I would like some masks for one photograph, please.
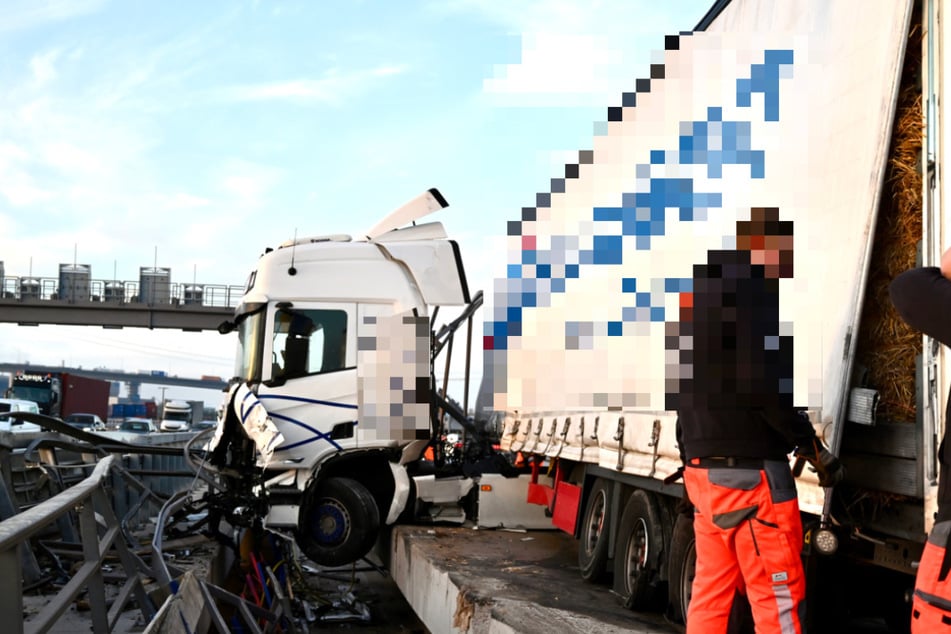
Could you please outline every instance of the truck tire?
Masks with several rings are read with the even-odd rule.
[[[635,490],[628,499],[619,523],[614,562],[614,589],[624,606],[637,611],[654,609],[661,595],[660,590],[661,586],[660,563],[663,559],[664,540],[662,518],[656,501],[650,493],[642,490]]]
[[[691,596],[691,591],[696,568],[696,552],[692,518],[681,513],[677,515],[674,525],[671,543],[668,576],[669,582],[668,597],[669,601],[668,616],[677,623],[685,623],[687,610]]]
[[[602,581],[606,575],[606,564],[608,557],[608,537],[607,524],[609,516],[609,487],[603,479],[597,479],[589,495],[582,520],[578,550],[578,562],[582,578],[590,582]]]
[[[372,548],[377,538],[380,526],[380,514],[374,499],[366,487],[354,479],[342,477],[331,477],[318,483],[306,502],[301,514],[302,520],[299,533],[302,548],[306,555],[317,564],[327,566],[339,566],[354,562],[366,555]]]
[[[692,594],[692,586],[696,569],[696,548],[692,516],[679,513],[675,522],[671,543],[670,558],[668,571],[669,579],[668,604],[667,615],[669,619],[677,623],[685,624],[689,604]],[[727,634],[753,632],[755,627],[750,605],[746,597],[737,593],[735,594],[727,627]],[[829,631],[839,631],[837,628]]]

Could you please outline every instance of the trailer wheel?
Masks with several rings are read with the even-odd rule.
[[[580,533],[580,541],[578,549],[578,560],[582,578],[591,582],[601,581],[606,575],[606,564],[608,557],[608,542],[607,523],[609,515],[609,497],[607,483],[601,479],[597,479],[589,496],[583,517]]]
[[[338,566],[354,562],[368,553],[376,541],[380,525],[380,515],[375,500],[364,485],[353,479],[341,477],[331,477],[317,484],[302,510],[302,520],[299,533],[302,548],[308,557],[319,565]]]
[[[687,609],[690,601],[692,590],[692,585],[696,570],[696,552],[692,518],[679,513],[674,524],[671,547],[668,576],[669,582],[669,615],[675,622],[682,623],[686,622]]]
[[[659,564],[662,558],[663,544],[663,526],[659,509],[653,497],[647,491],[637,490],[632,493],[625,506],[619,524],[614,566],[614,588],[624,606],[634,610],[647,610],[655,608],[661,586]]]

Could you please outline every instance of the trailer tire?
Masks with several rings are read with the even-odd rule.
[[[608,558],[608,533],[607,528],[610,514],[609,489],[607,483],[601,479],[597,479],[589,495],[582,520],[578,550],[578,562],[582,578],[590,582],[602,581],[606,576],[607,571],[606,566]]]
[[[372,548],[378,536],[380,525],[379,509],[369,490],[361,483],[351,478],[331,477],[318,483],[305,503],[301,513],[300,540],[305,554],[317,564],[327,566],[338,566],[351,563],[366,555]]]
[[[638,611],[654,609],[661,595],[660,591],[661,585],[660,563],[663,559],[664,540],[662,518],[656,501],[650,493],[642,490],[635,490],[627,501],[618,526],[614,564],[614,589],[625,607]]]
[[[696,568],[696,552],[692,518],[680,512],[677,516],[672,533],[668,574],[669,584],[668,597],[669,601],[668,614],[671,619],[678,623],[686,623],[687,610],[691,596],[691,590]]]

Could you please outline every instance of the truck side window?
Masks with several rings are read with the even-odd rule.
[[[330,372],[345,368],[347,312],[339,310],[305,309],[279,309],[275,315],[272,349],[272,378],[290,379],[306,375]]]

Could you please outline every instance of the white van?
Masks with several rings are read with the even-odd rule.
[[[39,432],[43,431],[42,427],[34,423],[29,422],[6,415],[7,412],[25,412],[39,414],[40,412],[37,402],[25,400],[0,398],[0,432],[6,431],[16,433]]]

